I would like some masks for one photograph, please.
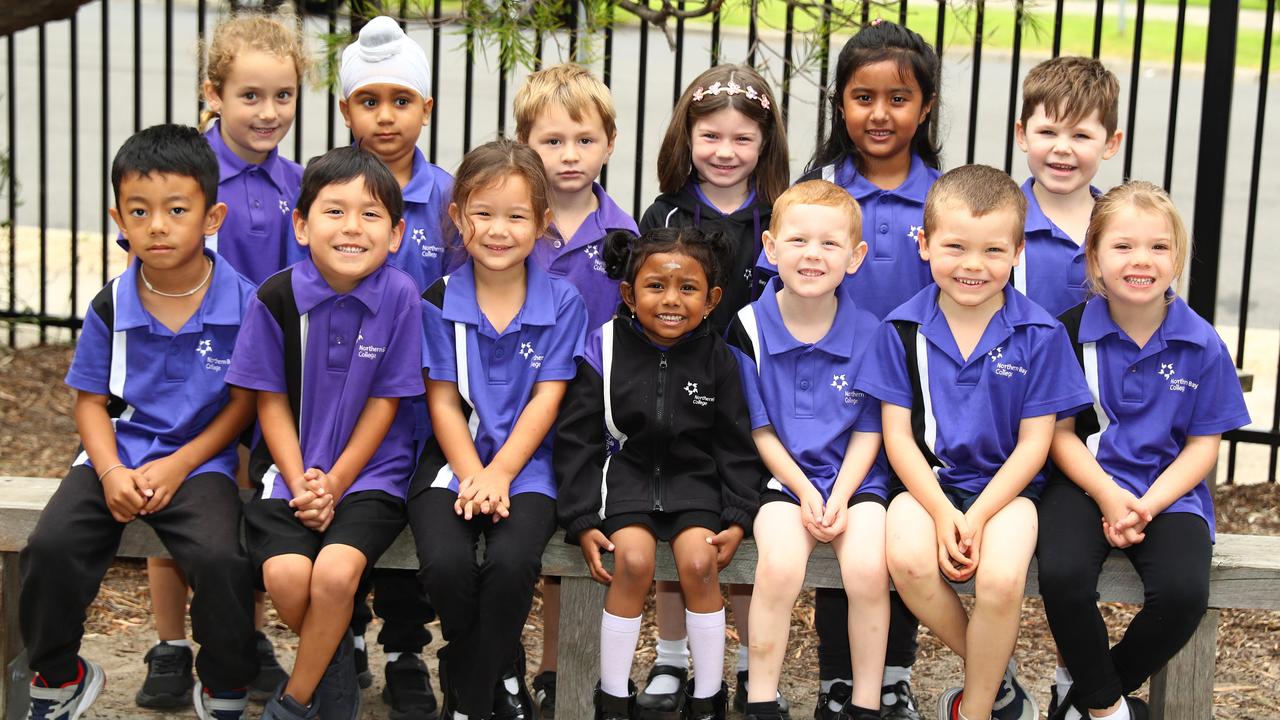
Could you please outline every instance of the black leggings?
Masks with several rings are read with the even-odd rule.
[[[1098,607],[1097,583],[1104,562],[1112,549],[1101,530],[1101,512],[1095,502],[1077,486],[1068,482],[1053,482],[1045,489],[1039,504],[1039,539],[1038,544],[1039,586],[1050,628],[1074,683],[1074,693],[1079,703],[1088,708],[1108,708],[1123,695],[1132,693],[1185,645],[1196,629],[1207,608],[1212,547],[1206,522],[1192,513],[1162,513],[1146,526],[1144,542],[1124,549],[1144,585],[1144,605],[1131,622],[1119,643],[1110,648],[1106,626]]]
[[[480,515],[466,522],[452,508],[458,494],[446,488],[433,488],[411,497],[407,506],[421,567],[421,578],[441,621],[442,633],[448,645],[437,654],[446,666],[446,680],[456,699],[456,710],[472,717],[487,717],[492,713],[494,690],[504,673],[513,667],[541,567],[541,556],[556,527],[554,499],[533,491],[511,497],[510,516],[494,524],[490,516]],[[476,550],[482,534],[486,542],[483,562],[476,563]]]
[[[363,636],[375,613],[385,622],[376,639],[385,652],[399,652],[420,653],[432,641],[432,635],[425,625],[436,618],[434,609],[425,595],[415,571],[386,568],[374,568],[362,581],[357,590],[350,627],[354,635]],[[372,588],[374,594],[371,612],[367,597]]]
[[[848,597],[844,589],[818,588],[815,594],[815,624],[818,640],[819,678],[825,680],[852,677],[852,666],[848,628]],[[890,591],[890,620],[885,665],[908,667],[913,666],[917,653],[917,633],[919,624],[896,592]]]

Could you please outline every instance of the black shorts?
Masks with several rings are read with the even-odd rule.
[[[625,513],[605,518],[600,528],[605,537],[611,537],[617,530],[630,526],[643,526],[650,530],[657,539],[664,542],[670,542],[683,531],[691,527],[701,527],[717,534],[724,528],[719,513],[703,510],[688,510],[676,512],[646,512]]]
[[[962,512],[967,512],[976,501],[981,493],[946,485],[940,485],[942,491],[953,506]],[[1017,497],[1024,497],[1038,505],[1041,488],[1030,484],[1019,493]],[[900,494],[908,491],[900,481],[894,480],[890,486],[890,500]]]
[[[367,560],[366,575],[402,531],[407,522],[404,501],[381,490],[368,490],[349,494],[339,501],[328,529],[322,533],[307,528],[294,515],[294,511],[285,499],[255,499],[244,507],[246,546],[255,571],[257,585],[262,589],[262,567],[269,558],[285,554],[299,554],[314,560],[324,546],[338,544],[350,546],[362,552]]]
[[[780,490],[770,488],[763,491],[760,497],[760,505],[771,502],[785,502],[799,506],[800,502],[789,494]],[[887,508],[888,500],[875,493],[867,492],[860,492],[852,495],[847,504],[850,508],[857,504],[867,502],[873,502]]]

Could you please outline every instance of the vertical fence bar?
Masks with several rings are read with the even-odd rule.
[[[1126,135],[1129,140],[1125,145],[1125,152],[1122,178],[1127,181],[1131,176],[1133,153],[1134,145],[1133,141],[1136,124],[1138,92],[1140,77],[1140,67],[1144,22],[1145,0],[1137,0],[1135,31],[1130,79],[1128,116],[1127,120]]]
[[[535,36],[534,61],[534,71],[542,69],[543,65],[544,39],[542,32],[538,32]]]
[[[1104,0],[1097,0],[1096,4],[1094,25],[1093,32],[1092,51],[1091,55],[1094,59],[1098,58],[1100,54],[1102,33],[1104,17]]]
[[[569,37],[569,58],[571,62],[579,62],[578,53],[580,25],[578,14],[579,12],[577,0],[570,0],[569,5],[570,32]]]
[[[435,103],[433,111],[434,116],[429,126],[429,134],[430,150],[428,158],[431,163],[436,164],[438,155],[438,121],[435,119],[440,117],[440,105],[442,98],[442,94],[439,88],[440,72],[442,0],[434,0],[432,14],[432,87],[435,98]]]
[[[612,5],[606,9],[606,18],[604,36],[604,55],[602,73],[602,81],[606,86],[611,88],[612,76],[612,62],[614,31],[614,18]],[[609,167],[606,163],[602,168],[599,181],[602,187],[607,190],[608,184],[608,173]],[[636,122],[642,122],[641,118]]]
[[[38,207],[39,235],[39,291],[38,295],[39,327],[39,344],[44,345],[47,341],[45,319],[48,315],[47,299],[48,275],[47,231],[48,223],[48,129],[46,123],[38,123],[38,162],[39,172]],[[38,117],[47,117],[47,48],[46,23],[38,25],[37,36],[38,74],[37,105]]]
[[[508,70],[505,63],[505,57],[508,52],[507,41],[500,41],[498,65],[497,132],[499,136],[505,136],[506,122],[505,111],[507,100],[508,86]],[[541,47],[537,55],[541,58]]]
[[[463,153],[469,152],[471,148],[471,127],[474,74],[473,70],[474,60],[474,31],[469,27],[465,34],[465,40],[466,62],[464,72],[464,97],[463,120]]]
[[[643,149],[644,145],[644,127],[648,50],[648,37],[649,23],[641,17],[639,33],[639,75],[637,85],[637,114],[639,119],[637,123],[634,163],[633,217],[640,217],[642,210],[642,201],[644,169]],[[643,6],[648,8],[648,0],[640,0]]]
[[[899,10],[898,23],[901,25],[906,26],[908,21],[908,5],[907,0],[900,0],[899,5]]]
[[[70,149],[69,165],[70,175],[69,197],[70,203],[69,221],[70,229],[70,310],[69,317],[74,317],[79,310],[78,285],[79,254],[78,249],[79,213],[79,97],[78,45],[79,41],[78,22],[78,10],[69,17],[69,51],[70,95],[69,99]]]
[[[936,26],[935,49],[940,60],[943,56],[945,44],[945,24],[947,5],[946,0],[937,0],[938,6],[936,20]],[[932,123],[936,130],[938,122]]]
[[[1200,118],[1215,118],[1214,122],[1201,122],[1200,127],[1192,235],[1197,247],[1190,264],[1190,282],[1188,302],[1195,311],[1212,324],[1215,318],[1221,242],[1228,135],[1220,130],[1228,127],[1233,87],[1238,17],[1235,2],[1211,3],[1209,11],[1204,77],[1215,79],[1205,83]]]
[[[134,73],[133,96],[133,130],[136,134],[142,128],[142,47],[141,43],[142,27],[142,15],[141,0],[134,0],[133,7],[133,69]]]
[[[1008,107],[1006,126],[1007,131],[1004,161],[1004,169],[1005,173],[1011,173],[1014,141],[1014,123],[1017,110],[1017,101],[1019,81],[1020,55],[1024,17],[1024,0],[1016,0],[1015,7],[1015,18],[1011,64]]]
[[[110,3],[104,0],[100,5],[101,10],[100,65],[100,85],[101,89],[100,106],[101,143],[100,148],[101,212],[101,273],[100,284],[105,285],[109,277],[108,264],[110,246],[112,242],[109,217],[107,210],[110,206],[111,196],[111,186],[109,181],[111,153],[109,128],[111,116],[109,46],[110,32],[109,17]],[[12,58],[10,58],[10,68],[12,68]]]
[[[861,5],[861,16],[860,20],[862,27],[868,24],[870,20],[870,5],[873,0],[862,0]]]
[[[197,60],[197,82],[200,86],[205,78],[206,66],[206,31],[207,27],[206,20],[207,0],[197,0],[197,35],[198,39]],[[196,105],[197,124],[203,108],[203,93],[197,93]],[[296,8],[300,24],[305,16],[301,8]],[[295,7],[301,4],[301,0],[296,0]],[[107,0],[103,0],[104,13]],[[299,101],[300,101],[302,88],[299,89]]]
[[[713,13],[712,18],[710,61],[711,67],[720,64],[721,38],[721,12],[718,7]]]
[[[748,27],[748,49],[747,64],[754,69],[756,62],[756,48],[758,41],[758,0],[750,0],[749,8],[750,12]]]
[[[678,17],[676,23],[676,44],[674,62],[674,72],[672,104],[673,108],[678,102],[683,90],[682,78],[683,74],[684,37],[685,23],[684,18]],[[684,0],[678,0],[677,9],[683,11],[685,6]]]
[[[12,313],[17,311],[16,294],[16,239],[18,221],[16,216],[17,208],[17,183],[16,179],[17,157],[16,118],[16,87],[15,74],[16,58],[15,45],[16,33],[10,33],[7,37],[7,53],[6,80],[8,91],[8,115],[7,119],[9,160],[11,171],[8,196],[9,237],[8,258],[8,308]],[[14,347],[16,342],[16,323],[10,322],[8,329],[8,342],[10,347]]]
[[[821,146],[824,138],[826,121],[826,103],[829,101],[833,103],[842,102],[841,98],[831,96],[829,65],[831,42],[831,14],[834,9],[832,0],[824,0],[820,17],[819,40],[821,50],[820,55],[820,75],[815,144],[815,149]]]
[[[791,99],[791,87],[793,52],[793,42],[792,37],[794,29],[794,5],[788,4],[786,8],[785,21],[784,49],[783,54],[784,60],[782,84],[782,114],[784,126],[788,124]]]
[[[163,65],[164,71],[165,123],[172,123],[173,99],[173,0],[165,0],[164,7],[165,20],[164,25],[164,48],[165,56]]]
[[[973,56],[973,67],[971,77],[971,86],[966,157],[966,162],[970,164],[974,163],[976,140],[977,112],[978,105],[982,54],[982,41],[984,29],[985,0],[975,0],[975,22]]]
[[[304,114],[303,109],[305,82],[300,82],[295,94],[295,111],[293,127],[291,128],[294,138],[293,160],[300,164],[305,164],[303,153],[303,122]],[[297,30],[306,42],[305,25],[306,17],[304,0],[294,0],[294,9],[297,20]],[[203,4],[205,0],[200,0],[201,7],[197,11],[200,15],[200,25],[203,29]],[[202,28],[200,36],[203,42],[203,30]],[[332,100],[329,105],[333,105]]]
[[[1163,186],[1166,192],[1171,192],[1178,105],[1180,90],[1180,80],[1187,4],[1187,0],[1179,0],[1171,83],[1171,94],[1167,136],[1166,141]]]
[[[1056,0],[1055,4],[1053,36],[1052,43],[1052,57],[1056,58],[1061,54],[1061,42],[1063,23],[1064,0]]]

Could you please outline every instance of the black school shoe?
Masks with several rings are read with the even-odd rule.
[[[689,698],[685,713],[685,720],[725,720],[728,692],[727,685],[723,683],[717,693],[707,698],[692,698],[693,688],[693,681],[690,681],[686,689]]]
[[[737,671],[736,677],[737,682],[732,703],[732,708],[740,713],[745,713],[748,687],[748,671]],[[780,717],[784,720],[790,720],[790,707],[789,703],[779,690],[777,696]]]
[[[324,720],[356,720],[360,714],[362,698],[355,670],[353,637],[349,630],[345,631],[315,691],[312,705],[319,710]]]
[[[373,675],[369,668],[367,647],[357,647],[353,645],[353,657],[354,667],[359,687],[363,690],[371,687],[373,680]]]
[[[147,665],[147,674],[142,686],[135,695],[135,702],[140,707],[154,709],[171,709],[189,706],[192,702],[192,690],[194,686],[192,650],[188,646],[174,645],[161,641],[148,650],[144,658]]]
[[[851,698],[852,687],[848,684],[841,682],[834,682],[828,694],[819,690],[814,713],[814,720],[843,720],[846,709]],[[834,702],[839,706],[839,710],[831,710],[830,702]]]
[[[629,694],[625,697],[612,696],[602,691],[598,681],[593,692],[594,720],[630,720],[634,717],[636,690],[633,682],[628,681],[628,688]]]
[[[258,674],[250,684],[248,691],[250,700],[256,702],[266,702],[275,690],[288,679],[288,674],[280,665],[276,657],[273,645],[270,640],[262,631],[256,631],[255,648],[259,666]]]
[[[1074,706],[1084,719],[1089,717],[1087,709],[1080,707],[1075,698],[1073,690],[1069,690],[1067,694],[1059,701],[1055,686],[1051,696],[1051,702],[1048,720],[1064,720],[1069,710]],[[1151,715],[1147,703],[1137,698],[1125,696],[1124,700],[1129,709],[1131,720],[1148,720]]]
[[[909,683],[905,680],[889,685],[883,686],[881,690],[881,705],[880,709],[881,717],[885,720],[920,720],[921,717],[916,706],[916,702]],[[892,702],[885,704],[884,697],[892,697]]]
[[[495,687],[492,720],[534,720],[534,706],[533,699],[525,680],[526,661],[523,646],[521,645],[513,666],[504,678],[500,678]],[[515,694],[506,688],[506,679],[514,677],[517,687]]]
[[[663,675],[675,677],[678,681],[678,688],[674,693],[660,694],[650,694],[644,691],[638,692],[635,703],[635,712],[638,720],[678,720],[683,717],[687,703],[686,687],[689,673],[687,668],[665,665],[656,665],[650,670],[645,685],[646,689],[656,676]]]
[[[531,688],[539,716],[543,720],[553,720],[555,713],[556,691],[556,671],[545,671],[534,677]]]
[[[385,665],[385,679],[386,683],[381,695],[384,702],[390,707],[389,716],[392,720],[436,720],[439,716],[439,706],[431,687],[429,670],[419,655],[411,653],[402,653],[397,659]]]

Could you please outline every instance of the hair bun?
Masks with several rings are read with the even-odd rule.
[[[616,230],[609,233],[603,241],[603,259],[606,274],[609,278],[617,280],[626,279],[628,266],[632,258],[635,235],[627,230]]]

